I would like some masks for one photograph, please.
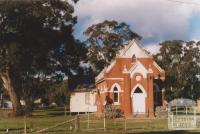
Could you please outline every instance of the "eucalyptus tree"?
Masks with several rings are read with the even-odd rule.
[[[184,97],[194,99],[198,99],[200,96],[200,89],[199,91],[200,85],[200,42],[196,42],[192,41],[187,42],[179,40],[173,40],[169,41],[165,41],[159,44],[161,45],[160,52],[156,55],[156,59],[160,66],[165,70],[166,74],[165,86],[167,93],[167,99],[170,100],[175,98]]]
[[[87,28],[87,29],[84,33],[87,37],[86,44],[87,42],[88,48],[88,54],[87,52],[88,59],[96,73],[97,73],[110,63],[111,60],[116,56],[116,52],[125,45],[129,43],[133,38],[141,39],[141,38],[137,33],[133,32],[130,28],[130,26],[125,23],[124,22],[120,23],[116,21],[110,21],[106,20],[102,22],[97,24],[93,24],[93,25]]]
[[[35,78],[40,79],[39,82],[47,78],[52,78],[53,74],[58,70],[62,70],[65,66],[66,70],[70,70],[70,68],[76,67],[79,63],[78,58],[78,54],[74,57],[74,53],[78,53],[76,47],[76,43],[74,42],[73,31],[73,27],[76,22],[76,18],[77,17],[73,16],[74,10],[73,6],[67,1],[59,0],[44,0],[38,1],[32,0],[24,1],[26,0],[17,1],[13,1],[1,0],[0,3],[0,78],[5,90],[7,91],[9,95],[13,105],[13,111],[14,115],[18,115],[22,114],[20,99],[21,91],[26,87],[28,88],[27,84],[30,80]],[[30,88],[30,94],[33,93],[34,88]]]

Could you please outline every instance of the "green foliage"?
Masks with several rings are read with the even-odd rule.
[[[95,24],[87,28],[87,30],[83,33],[88,37],[87,39],[88,49],[88,53],[87,55],[89,60],[93,67],[93,70],[97,73],[110,63],[111,60],[116,56],[116,52],[122,47],[126,44],[128,44],[133,38],[137,38],[140,39],[141,37],[130,29],[130,26],[123,22],[124,23],[120,23],[115,21],[111,21],[105,20],[106,21],[96,24]]]
[[[1,40],[0,38],[1,60],[1,70],[5,69],[5,67],[9,67],[13,72],[16,70],[22,72],[37,73],[37,71],[44,71],[45,70],[50,71],[57,60],[59,61],[59,57],[56,56],[62,52],[66,52],[67,55],[72,55],[74,49],[69,49],[75,47],[72,33],[73,29],[72,28],[76,21],[76,18],[72,16],[73,11],[73,7],[67,2],[58,0],[46,0],[42,1],[0,1],[0,16],[1,20],[0,25],[1,29],[0,34]]]
[[[50,103],[54,102],[59,105],[61,106],[68,105],[69,105],[70,98],[70,94],[68,89],[68,85],[67,81],[63,81],[63,82],[56,84],[52,85],[52,88],[51,86],[49,91],[48,89],[48,95],[49,101]]]
[[[52,83],[51,81],[45,80],[41,81],[39,78],[27,77],[25,77],[27,78],[22,81],[22,89],[17,92],[19,93],[22,100],[24,100],[25,104],[25,106],[23,108],[24,112],[25,110],[26,115],[32,114],[30,113],[34,110],[35,106],[34,101],[38,99],[40,99],[44,97],[48,90],[49,85],[53,84]]]
[[[8,95],[12,96],[15,92],[19,97],[14,100],[10,100],[14,103],[19,102],[20,97],[22,98],[27,100],[36,98],[43,95],[45,93],[42,87],[36,87],[44,84],[45,79],[49,76],[53,76],[57,70],[65,72],[68,75],[70,75],[70,70],[78,67],[80,59],[84,52],[84,47],[82,43],[75,41],[72,33],[73,31],[73,27],[76,22],[76,18],[73,14],[74,10],[73,6],[66,1],[58,0],[27,1],[23,0],[19,1],[12,1],[2,0],[0,3],[0,68],[0,78],[6,74],[5,76],[11,80],[9,87],[13,87],[14,91]],[[8,91],[10,89],[4,88]],[[76,2],[78,0],[73,0]]]
[[[194,99],[198,99],[200,95],[200,89],[199,91],[200,85],[200,42],[195,43],[194,41],[186,42],[178,40],[173,40],[171,41],[166,41],[161,43],[160,53],[156,54],[156,59],[159,65],[165,70],[166,74],[165,86],[167,95],[166,93],[167,100],[171,100],[175,98],[184,97]]]

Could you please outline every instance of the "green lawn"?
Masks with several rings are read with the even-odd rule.
[[[34,131],[42,129],[56,124],[74,118],[73,116],[66,116],[65,118],[63,109],[59,108],[60,109],[56,109],[38,110],[34,111],[32,116],[26,118],[27,125],[27,129],[30,133],[30,131]],[[6,131],[6,129],[9,129],[11,133],[12,132],[19,132],[23,131],[24,127],[24,117],[10,118],[1,117],[0,120],[0,133]]]
[[[169,131],[167,127],[167,119],[137,119],[127,120],[127,131],[124,131],[124,123],[125,123],[123,119],[106,119],[106,132],[102,129],[104,125],[103,120],[102,118],[99,118],[95,116],[90,116],[90,121],[89,128],[92,130],[87,130],[88,126],[87,120],[88,116],[86,115],[81,115],[80,118],[80,131],[78,132],[74,132],[74,126],[75,122],[72,122],[49,130],[42,133],[61,134],[71,133],[90,134],[109,134],[107,133],[119,134],[123,133],[132,134],[138,133],[139,134],[189,134],[197,133],[196,134],[200,133],[200,131]],[[27,117],[26,121],[27,123],[27,132],[29,133],[33,133],[39,130],[49,127],[53,126],[56,124],[75,118],[75,116],[69,116],[71,115],[64,116],[64,109],[62,108],[57,108],[55,109],[37,110],[32,113],[34,114],[30,117]],[[9,129],[9,133],[19,133],[19,134],[23,133],[24,129],[24,117],[10,118],[5,118],[1,117],[0,120],[0,134],[2,133],[6,133],[6,129]]]

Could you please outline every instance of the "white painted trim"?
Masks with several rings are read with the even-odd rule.
[[[138,86],[140,89],[141,89],[145,96],[146,98],[147,96],[147,95],[146,91],[142,85],[140,84],[138,84],[132,89],[131,94],[131,98],[133,96],[134,92]]]
[[[112,104],[116,105],[120,105],[120,103],[119,102],[115,102]]]
[[[107,80],[125,80],[122,78],[104,78]]]
[[[122,91],[120,85],[118,83],[114,83],[111,87],[110,93],[111,91],[112,93],[115,86],[118,88],[119,92],[121,92]]]
[[[114,105],[120,105],[120,92],[122,91],[120,85],[118,83],[114,83],[111,88],[110,92],[113,92],[113,97],[115,92],[116,93],[118,94],[118,101],[116,102],[114,102],[114,97],[113,99]],[[114,88],[117,87],[118,91],[114,91]]]
[[[116,63],[116,59],[114,59],[111,63],[106,69],[106,72],[108,72],[113,68]]]
[[[133,78],[133,76],[135,73],[139,73],[142,74],[143,78],[147,78],[148,71],[138,60],[135,65],[130,69],[130,73],[131,73],[130,77]],[[138,68],[138,69],[137,70],[137,68]]]
[[[118,92],[125,92],[122,90],[120,91]],[[114,92],[110,90],[111,91],[106,91],[109,92]]]
[[[133,39],[128,45],[123,48],[125,49],[120,50],[118,57],[127,58],[132,58],[133,53],[136,57],[137,58],[153,58],[144,48],[139,42],[137,39]]]
[[[96,81],[95,79],[95,84],[98,84],[104,81],[106,79],[103,78],[101,79]]]
[[[153,64],[160,72],[164,72],[164,71],[154,60]]]
[[[95,80],[95,84],[98,84],[105,80],[119,80],[123,81],[125,79],[121,78],[103,78],[103,79],[96,81]]]

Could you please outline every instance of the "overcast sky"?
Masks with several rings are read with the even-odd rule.
[[[157,43],[167,40],[171,39],[192,40],[200,40],[200,0],[80,0],[75,6],[75,13],[78,17],[78,23],[75,28],[75,32],[74,33],[77,38],[84,40],[83,31],[89,26],[96,23],[101,22],[105,20],[115,20],[121,22],[125,22],[131,26],[131,29],[143,37],[142,41],[141,41],[143,45],[153,53],[157,51],[158,47]]]

